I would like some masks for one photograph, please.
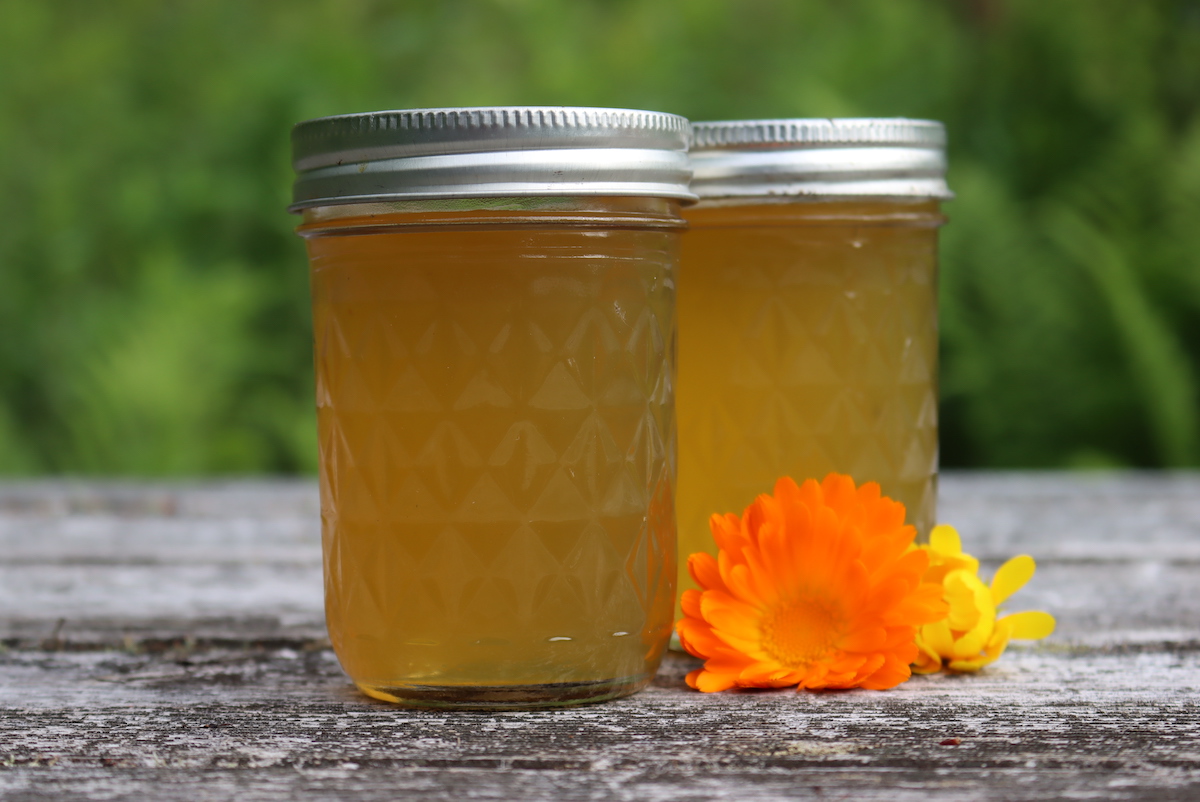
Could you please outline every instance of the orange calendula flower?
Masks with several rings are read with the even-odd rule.
[[[999,568],[988,587],[978,577],[979,561],[962,550],[960,537],[953,527],[942,525],[932,529],[929,545],[919,547],[930,555],[930,564],[924,580],[941,584],[950,612],[944,620],[928,623],[920,628],[916,641],[920,652],[912,670],[925,675],[944,668],[957,672],[974,672],[999,658],[1011,639],[1041,639],[1052,633],[1055,627],[1054,617],[1044,612],[1023,612],[997,618],[997,607],[1030,580],[1036,569],[1035,561],[1026,554],[1014,557]]]
[[[710,525],[719,550],[717,558],[700,552],[689,556],[688,569],[701,589],[685,591],[681,600],[684,616],[676,625],[681,644],[706,664],[686,677],[690,686],[709,693],[733,687],[756,688],[891,688],[910,677],[910,663],[918,657],[914,639],[917,627],[946,617],[941,585],[921,582],[929,561],[928,553],[911,547],[916,530],[904,524],[904,505],[882,496],[875,482],[856,487],[850,476],[831,474],[820,484],[810,478],[801,487],[788,477],[778,480],[773,495],[760,495],[740,517],[734,514],[711,516]]]

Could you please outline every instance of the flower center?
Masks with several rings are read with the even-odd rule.
[[[827,654],[841,635],[840,617],[824,602],[810,599],[801,599],[777,607],[764,615],[760,627],[762,648],[774,659],[786,668],[799,669]]]

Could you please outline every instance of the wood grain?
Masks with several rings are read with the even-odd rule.
[[[958,526],[966,544],[991,568],[1020,551],[1038,558],[1038,574],[1013,600],[1012,609],[1047,609],[1059,616],[1060,630],[1043,645],[1014,649],[981,675],[916,678],[891,692],[697,694],[681,683],[691,658],[671,656],[651,688],[635,697],[601,705],[545,712],[452,714],[398,709],[364,699],[346,681],[323,637],[316,490],[310,483],[241,482],[218,485],[138,485],[44,482],[0,486],[0,799],[467,799],[660,800],[888,799],[1197,799],[1200,795],[1200,481],[1195,474],[1082,476],[1025,474],[952,475],[943,479],[941,518]]]

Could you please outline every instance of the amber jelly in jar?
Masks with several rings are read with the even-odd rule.
[[[677,496],[681,585],[692,587],[685,564],[688,553],[714,550],[707,522],[712,513],[741,512],[759,493],[770,492],[779,476],[823,478],[831,470],[851,475],[858,482],[877,481],[884,493],[906,504],[908,520],[923,536],[934,523],[938,456],[937,401],[937,230],[944,220],[938,202],[951,196],[945,183],[944,128],[938,122],[898,119],[789,119],[694,123],[692,187],[701,201],[684,213],[691,226],[684,239],[678,300],[679,376],[677,395],[680,470]]]
[[[675,591],[675,432],[674,407],[675,288],[683,203],[690,202],[686,120],[673,115],[629,110],[524,107],[392,111],[312,120],[294,128],[295,204],[311,263],[326,605],[329,635],[342,666],[361,690],[376,698],[408,705],[469,708],[522,708],[596,701],[633,693],[652,679],[670,635]]]

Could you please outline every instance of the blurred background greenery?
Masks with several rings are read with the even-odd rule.
[[[943,240],[943,464],[950,466],[1180,466],[1200,464],[1200,7],[1196,0],[471,0],[371,2],[367,0],[0,0],[0,472],[159,475],[313,471],[315,444],[306,261],[289,216],[289,127],[301,119],[351,111],[451,105],[570,104],[663,109],[698,119],[800,116],[911,116],[945,120],[950,134],[951,184],[957,192]]]

